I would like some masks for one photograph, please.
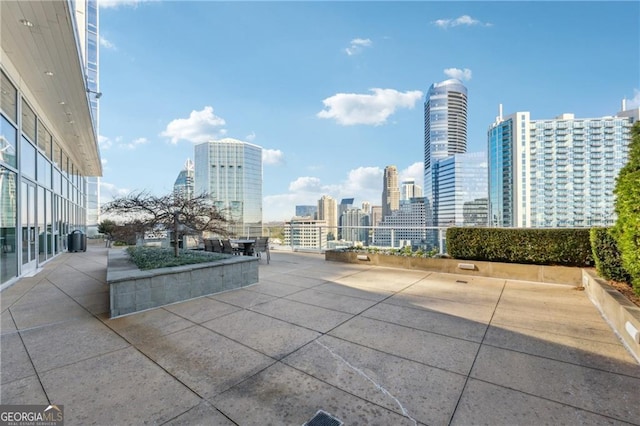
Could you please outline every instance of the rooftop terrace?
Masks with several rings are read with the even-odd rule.
[[[0,404],[63,404],[67,425],[130,424],[302,425],[322,409],[349,425],[544,424],[640,424],[640,368],[583,292],[567,286],[328,262],[320,255],[272,251],[271,263],[260,262],[260,283],[246,288],[192,300],[116,319],[108,319],[108,288],[106,283],[107,249],[90,244],[86,253],[64,253],[45,265],[34,277],[25,277],[0,294],[1,315]]]

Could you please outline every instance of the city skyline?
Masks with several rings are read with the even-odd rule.
[[[194,144],[227,136],[263,147],[263,221],[286,220],[295,215],[295,205],[314,205],[324,194],[335,198],[356,197],[355,206],[367,201],[377,205],[384,168],[392,163],[398,167],[399,182],[412,177],[423,188],[423,103],[430,84],[458,77],[468,89],[468,152],[487,151],[487,132],[502,103],[506,111],[530,111],[538,117],[553,117],[570,112],[579,117],[597,117],[616,114],[624,97],[629,109],[640,105],[638,18],[639,4],[630,2],[536,3],[477,2],[338,3],[330,2],[283,3],[159,2],[100,2],[100,144],[104,170],[101,192],[103,202],[129,191],[145,189],[157,194],[170,193],[175,179],[187,158],[194,158]],[[161,31],[168,26],[179,27],[180,31]],[[243,31],[242,37],[228,35]]]

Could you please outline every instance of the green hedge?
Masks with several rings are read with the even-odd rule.
[[[603,278],[620,282],[631,283],[631,277],[623,266],[620,252],[618,248],[617,243],[609,228],[592,228],[590,234],[591,243],[593,256],[598,274]]]
[[[447,252],[452,258],[513,263],[573,266],[590,266],[594,264],[590,241],[590,230],[585,228],[536,229],[509,228],[448,228],[446,234]]]
[[[617,216],[617,220],[612,231],[621,255],[623,266],[630,276],[633,287],[636,293],[640,295],[640,121],[636,121],[631,132],[632,137],[629,146],[629,155],[627,164],[620,170],[614,192],[616,196],[615,209]]]

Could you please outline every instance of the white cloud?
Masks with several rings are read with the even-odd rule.
[[[284,161],[284,156],[283,152],[279,150],[269,149],[262,149],[262,158],[263,164],[270,165],[281,165]]]
[[[100,205],[112,201],[113,199],[125,196],[131,192],[128,188],[119,188],[115,185],[110,183],[105,182],[101,180],[100,183]]]
[[[98,135],[98,143],[101,150],[105,150],[109,149],[112,145],[112,141],[107,137],[102,135]]]
[[[350,46],[344,49],[347,55],[351,56],[360,53],[363,49],[367,47],[371,47],[372,41],[368,39],[357,38],[350,41]]]
[[[100,46],[106,48],[106,49],[117,50],[116,46],[111,42],[101,35],[100,34],[99,40]]]
[[[381,125],[386,123],[387,118],[395,112],[397,108],[407,108],[412,109],[417,101],[422,97],[422,91],[408,91],[403,93],[393,89],[386,89],[374,88],[369,90],[374,94],[365,94],[339,93],[323,100],[325,109],[316,114],[319,118],[334,119],[341,125],[354,125],[358,124],[375,125]]]
[[[398,172],[399,178],[399,183],[408,179],[414,179],[416,185],[424,188],[424,162],[417,162],[412,164],[406,168]]]
[[[140,4],[150,1],[156,1],[154,0],[98,0],[99,7],[104,8],[117,8],[120,6],[125,6],[136,7]]]
[[[317,193],[322,191],[321,183],[319,178],[313,177],[299,177],[294,181],[290,183],[289,187],[289,191],[298,192],[308,192]]]
[[[215,115],[211,106],[205,106],[203,110],[191,112],[189,118],[181,118],[171,121],[160,135],[171,139],[171,143],[176,144],[179,140],[184,140],[196,143],[206,142],[226,134],[226,130],[219,127],[225,125],[225,120]]]
[[[119,147],[126,149],[132,150],[139,146],[140,145],[145,144],[149,141],[146,138],[142,137],[138,138],[127,144],[120,144]]]
[[[463,81],[469,81],[472,77],[472,72],[471,70],[467,68],[463,69],[453,68],[446,68],[448,69],[444,69],[444,74],[450,77],[450,78],[454,78]]]
[[[468,15],[463,15],[459,17],[454,19],[439,19],[431,23],[441,28],[445,29],[451,27],[462,26],[460,25],[469,26],[482,26],[489,27],[493,25],[490,23],[484,23]]]
[[[255,132],[251,131],[253,132],[245,137],[245,138],[247,142],[253,142],[255,140],[256,136]]]
[[[629,109],[640,108],[640,90],[636,89],[634,89],[634,97],[631,99],[627,99],[626,102],[626,108]]]

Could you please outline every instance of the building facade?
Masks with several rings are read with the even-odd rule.
[[[408,245],[415,247],[427,247],[428,232],[424,226],[428,212],[426,208],[425,198],[414,198],[408,203],[403,203],[397,211],[392,216],[385,216],[379,224],[373,227],[372,245],[386,247],[400,247]]]
[[[86,231],[87,217],[87,176],[101,176],[102,171],[91,100],[90,83],[85,68],[86,30],[76,20],[78,4],[96,3],[57,1],[17,2],[0,2],[1,36],[0,83],[0,289],[10,285],[19,277],[37,270],[41,265],[66,249],[68,234],[75,230]],[[46,17],[59,17],[53,21]]]
[[[235,235],[262,235],[262,148],[256,145],[230,138],[220,139],[195,145],[194,163],[195,195],[207,194],[219,210],[229,221],[229,231]]]
[[[338,225],[337,204],[335,199],[330,196],[324,195],[318,202],[318,211],[317,220],[325,222],[328,229],[327,232],[327,238],[330,240],[335,240],[338,236]]]
[[[432,84],[427,93],[424,106],[424,195],[427,199],[427,210],[435,213],[436,194],[433,192],[436,187],[435,162],[453,155],[466,153],[467,145],[467,90],[460,80],[452,79]],[[437,216],[428,215],[426,225],[435,226],[439,224]]]
[[[422,187],[416,185],[414,179],[407,179],[401,183],[400,190],[400,201],[401,203],[405,202],[409,202],[411,198],[423,197]]]
[[[437,219],[439,226],[487,226],[487,199],[488,195],[487,176],[488,170],[485,152],[458,154],[434,162],[434,215]]]
[[[392,215],[394,211],[399,210],[400,198],[400,191],[398,185],[398,172],[396,166],[391,165],[386,167],[385,166],[383,180],[382,203],[382,213],[383,217]]]
[[[322,250],[327,248],[327,240],[329,228],[326,221],[322,220],[315,220],[304,217],[293,217],[291,221],[285,222],[284,231],[284,245],[292,247],[293,250],[306,249]]]
[[[340,219],[342,240],[344,240],[363,243],[365,245],[369,245],[370,221],[370,216],[360,209],[356,208],[349,208],[342,213]]]
[[[502,111],[488,130],[489,198],[489,222],[490,226],[515,227],[578,227],[611,226],[615,221],[613,192],[617,175],[627,161],[631,125],[640,118],[640,109],[626,110],[623,104],[623,110],[614,116],[591,118],[575,118],[574,114],[563,114],[553,119],[541,120],[532,120],[529,112],[517,112],[502,118]]]
[[[317,213],[318,209],[317,205],[296,205],[295,208],[295,216],[300,217],[308,217],[312,219],[314,219],[317,217]]]
[[[174,187],[173,188],[174,194],[180,194],[185,197],[188,198],[194,197],[195,189],[194,183],[195,179],[195,175],[194,171],[195,169],[193,161],[187,159],[183,168],[178,175],[174,183]]]

